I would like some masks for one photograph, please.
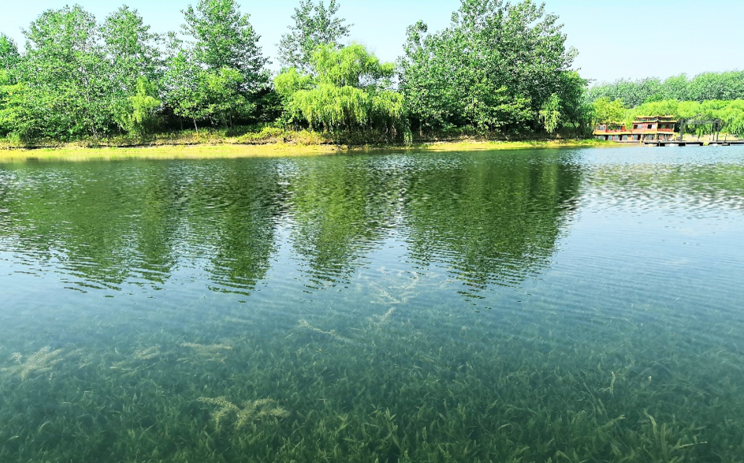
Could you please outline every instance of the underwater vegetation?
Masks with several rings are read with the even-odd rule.
[[[15,353],[11,356],[11,360],[18,364],[9,367],[3,368],[2,371],[11,375],[17,374],[22,381],[28,378],[28,377],[50,372],[56,364],[64,360],[60,356],[64,350],[60,349],[52,351],[51,347],[47,346],[32,354],[25,357],[19,353]]]
[[[289,412],[276,405],[276,402],[271,399],[260,399],[243,403],[242,408],[228,401],[223,397],[214,398],[200,397],[197,401],[219,407],[211,416],[215,424],[215,429],[220,430],[222,422],[234,415],[235,420],[235,429],[239,430],[248,424],[268,417],[285,418],[289,416]]]
[[[486,316],[450,311],[446,302],[432,304],[425,296],[442,283],[442,276],[410,273],[389,284],[361,285],[349,290],[344,301],[370,301],[355,308],[330,306],[296,310],[295,324],[274,318],[239,324],[249,313],[239,308],[212,315],[207,323],[131,336],[124,333],[67,357],[63,354],[75,347],[26,349],[34,354],[6,356],[2,363],[0,419],[0,461],[117,462],[286,462],[309,461],[350,462],[622,462],[627,463],[738,462],[744,453],[744,373],[739,345],[723,340],[714,350],[700,339],[679,334],[680,327],[648,322],[651,316],[663,318],[667,309],[644,307],[642,313],[609,319],[597,311],[578,337],[572,320],[546,303],[524,308],[520,315],[495,311]],[[395,290],[410,292],[408,304],[380,305]],[[743,329],[737,324],[728,326],[728,331]],[[541,321],[526,324],[521,318]]]

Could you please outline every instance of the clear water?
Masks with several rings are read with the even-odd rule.
[[[0,462],[742,462],[744,451],[744,149],[722,148],[619,149],[450,154],[412,154],[278,159],[0,164]]]

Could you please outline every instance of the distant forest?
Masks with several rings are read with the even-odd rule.
[[[596,122],[642,104],[670,100],[685,101],[738,100],[744,93],[744,73],[705,74],[690,80],[683,76],[665,80],[622,81],[591,87],[573,66],[577,51],[566,47],[566,37],[556,15],[547,14],[543,5],[531,1],[463,0],[446,30],[432,31],[421,21],[409,26],[403,54],[395,63],[384,63],[362,45],[347,42],[353,26],[342,17],[340,1],[299,0],[290,26],[280,41],[278,57],[266,57],[259,45],[259,36],[236,0],[200,0],[182,11],[183,23],[180,31],[155,35],[136,10],[123,6],[100,21],[80,6],[45,11],[24,30],[26,43],[22,53],[14,41],[0,32],[0,140],[19,145],[46,141],[111,140],[132,143],[171,133],[218,133],[238,135],[247,142],[286,138],[289,133],[304,133],[335,142],[388,143],[449,136],[543,137],[588,135]],[[267,68],[271,60],[281,64],[281,71],[273,74]]]
[[[704,73],[692,78],[682,75],[676,76],[663,80],[656,78],[651,78],[636,80],[619,80],[612,83],[605,83],[594,86],[587,92],[591,102],[603,98],[608,98],[612,100],[622,100],[625,105],[630,108],[637,107],[645,103],[669,100],[704,102],[714,100],[731,100],[744,99],[744,72],[740,71],[718,73]]]

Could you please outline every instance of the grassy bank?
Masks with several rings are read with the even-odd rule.
[[[613,143],[594,140],[559,139],[555,140],[498,141],[466,137],[442,138],[420,141],[407,145],[378,143],[370,144],[340,144],[327,135],[308,131],[293,132],[267,127],[259,131],[237,134],[216,130],[198,132],[189,131],[156,135],[143,140],[124,137],[63,143],[47,141],[31,145],[12,142],[8,140],[0,140],[0,161],[57,160],[80,161],[93,160],[146,159],[191,159],[325,155],[344,153],[382,152],[413,152],[480,151],[617,146]]]

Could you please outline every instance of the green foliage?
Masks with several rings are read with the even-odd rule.
[[[21,59],[16,43],[11,38],[0,32],[0,70],[10,73],[15,67]]]
[[[190,6],[184,11],[185,19],[183,30],[187,37],[186,46],[172,35],[169,48],[172,55],[168,58],[164,81],[166,103],[175,115],[190,120],[198,133],[198,123],[203,122],[231,127],[235,121],[249,119],[254,115],[258,102],[265,102],[268,75],[264,68],[267,61],[258,45],[259,38],[249,21],[250,16],[241,12],[236,0],[200,0],[196,6]]]
[[[204,71],[200,73],[197,82],[199,89],[197,93],[203,98],[204,107],[201,118],[208,118],[214,123],[230,127],[235,118],[245,118],[255,110],[255,104],[248,101],[245,95],[241,90],[245,83],[244,77],[238,70],[230,68],[223,68],[216,70]]]
[[[563,94],[580,92],[585,85],[584,80],[564,78],[564,74],[569,73],[576,52],[565,48],[565,37],[555,15],[545,14],[544,7],[529,0],[513,4],[497,0],[463,0],[460,9],[454,13],[450,27],[439,33],[429,34],[427,25],[420,22],[409,28],[404,57],[400,60],[401,86],[408,112],[422,127],[472,126],[484,131],[501,130],[537,129],[541,124],[540,112]],[[551,112],[551,120],[562,119]],[[569,90],[564,89],[566,85],[574,86]]]
[[[636,107],[647,102],[655,102],[667,100],[695,101],[700,103],[711,100],[729,100],[744,99],[744,70],[718,73],[704,73],[690,79],[685,75],[673,76],[663,81],[657,78],[640,79],[635,81],[622,79],[612,83],[606,83],[592,87],[589,91],[588,98],[592,101],[602,98],[621,99],[630,107]]]
[[[404,121],[403,97],[391,89],[391,79],[394,73],[394,66],[389,63],[382,63],[361,45],[354,44],[340,49],[328,44],[317,49],[312,58],[312,74],[302,74],[292,67],[275,78],[276,91],[284,98],[288,121],[296,123],[307,123],[311,127],[330,131],[362,129],[366,127],[383,128],[394,136]]]
[[[723,101],[719,100],[710,100],[702,102],[692,101],[665,100],[654,102],[648,102],[630,110],[626,111],[624,119],[627,123],[632,123],[638,116],[649,115],[670,115],[678,119],[719,120],[723,123],[722,132],[740,135],[744,135],[744,100]],[[691,133],[695,133],[699,135],[706,135],[714,132],[713,124],[704,124],[702,125],[691,125],[686,128]]]
[[[24,83],[23,97],[16,99],[14,112],[22,115],[23,122],[12,129],[22,138],[48,138],[67,139],[82,136],[97,136],[110,130],[113,123],[110,110],[109,99],[113,85],[103,50],[99,42],[99,35],[94,16],[79,6],[46,11],[24,31],[27,39],[26,55],[18,67],[18,80]]]
[[[161,41],[161,36],[149,33],[150,27],[145,25],[143,19],[136,11],[125,6],[107,17],[101,29],[104,50],[113,84],[109,97],[114,119],[120,128],[133,135],[142,136],[153,128],[155,112],[160,106],[158,82],[162,79],[162,64],[161,55],[158,45]]]
[[[156,111],[160,106],[161,102],[157,97],[157,93],[155,85],[142,76],[138,81],[136,94],[121,102],[116,106],[114,116],[117,123],[128,133],[140,136],[145,134],[151,130],[154,123]]]
[[[163,66],[159,46],[162,42],[162,37],[155,34],[150,33],[150,26],[145,25],[143,19],[136,10],[132,10],[125,6],[107,17],[101,28],[101,33],[105,52],[110,65],[110,76],[117,84],[117,97],[124,98],[131,95],[138,90],[140,80],[144,78],[154,84],[160,80]]]
[[[625,120],[626,113],[626,109],[623,104],[622,100],[614,100],[612,101],[606,97],[594,101],[593,106],[593,112],[595,121],[599,123],[618,123]],[[651,114],[668,114],[666,113],[648,113]]]
[[[574,130],[576,134],[580,135],[589,134],[593,131],[593,106],[587,102],[587,94],[588,80],[582,78],[577,71],[561,72],[561,83],[557,94],[560,104],[559,112],[561,117],[559,125],[563,128],[569,128]]]
[[[165,84],[168,91],[166,101],[176,115],[192,121],[197,132],[199,121],[206,121],[214,124],[231,125],[234,118],[247,116],[256,107],[248,101],[243,90],[244,78],[238,70],[230,68],[210,69],[205,69],[195,62],[188,51],[183,50],[170,61],[165,77]]]
[[[540,111],[540,118],[544,125],[546,132],[550,134],[554,133],[558,127],[560,122],[561,114],[560,110],[561,106],[560,98],[554,93],[549,100],[545,102],[545,103]]]
[[[260,37],[255,31],[250,22],[250,15],[241,13],[239,4],[234,0],[200,0],[195,7],[190,5],[184,12],[185,23],[182,27],[184,33],[188,38],[188,43],[195,62],[209,70],[216,71],[226,68],[238,71],[243,79],[242,90],[257,90],[269,81],[264,68],[268,61],[263,55],[258,43]]]
[[[302,72],[307,72],[311,70],[313,53],[319,46],[330,45],[341,48],[340,40],[348,36],[350,25],[345,25],[346,21],[336,16],[340,7],[338,0],[330,0],[327,8],[322,0],[317,5],[311,0],[301,0],[292,17],[295,23],[289,27],[290,32],[282,36],[279,46],[279,62],[286,68],[295,68]]]
[[[145,79],[152,83],[159,82],[161,65],[158,48],[159,37],[151,33],[135,10],[123,7],[108,17],[99,28],[94,16],[78,6],[46,11],[24,31],[28,42],[26,55],[21,59],[9,41],[0,38],[0,56],[11,56],[4,60],[16,66],[11,73],[13,80],[24,85],[12,88],[12,95],[5,90],[5,104],[0,109],[6,132],[21,140],[51,139],[66,140],[90,136],[97,138],[116,131],[124,126],[140,131],[146,126],[144,105],[153,105],[137,97],[139,79]],[[133,100],[140,108],[136,110],[132,107]],[[132,117],[126,122],[125,112]],[[156,96],[158,90],[151,90],[152,94]]]
[[[11,85],[9,72],[0,69],[0,137],[6,136],[14,130],[21,124],[20,115],[18,112],[19,106],[22,96],[23,88],[22,84]]]

